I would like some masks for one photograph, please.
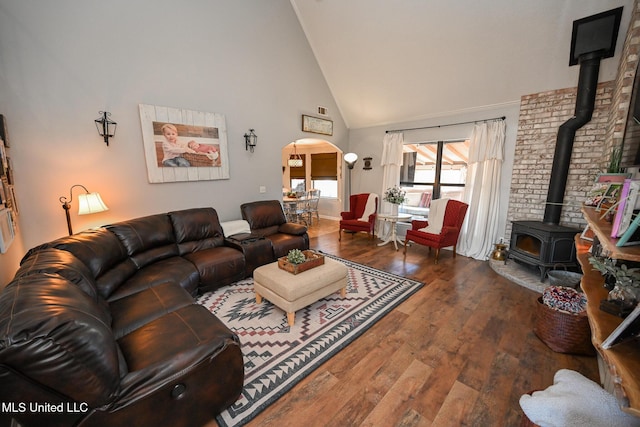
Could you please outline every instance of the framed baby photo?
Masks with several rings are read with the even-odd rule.
[[[229,167],[226,122],[224,114],[212,113],[168,107],[139,104],[144,150],[149,182],[154,183],[229,179]]]

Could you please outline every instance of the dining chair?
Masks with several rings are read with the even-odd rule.
[[[307,201],[304,214],[307,219],[308,217],[308,224],[310,227],[313,223],[313,217],[314,215],[319,223],[319,213],[318,208],[320,197],[321,190],[317,189],[312,189],[308,191],[307,197]]]

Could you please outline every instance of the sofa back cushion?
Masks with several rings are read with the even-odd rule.
[[[124,247],[128,256],[135,265],[137,269],[141,269],[147,265],[170,257],[178,255],[178,249],[176,244],[172,226],[168,214],[157,214],[149,216],[138,218],[107,226],[105,227],[118,238]]]
[[[110,326],[110,318],[106,316],[94,300],[75,284],[60,276],[42,273],[27,275],[13,280],[0,295],[0,363],[28,380],[79,402],[87,402],[91,408],[107,404],[116,397],[122,372],[120,368],[120,354]]]
[[[247,203],[241,205],[241,210],[242,218],[248,222],[252,231],[254,231],[263,236],[267,236],[278,232],[279,226],[287,222],[281,203],[277,200],[266,200]]]
[[[47,273],[60,275],[69,281],[75,284],[94,300],[98,301],[99,298],[94,278],[89,268],[70,252],[54,248],[47,248],[34,253],[23,261],[15,276],[17,278],[33,274]]]
[[[35,253],[44,249],[53,248],[68,251],[85,264],[95,279],[98,292],[105,299],[125,280],[136,272],[136,268],[129,260],[125,249],[116,236],[105,228],[89,230],[55,240],[35,247],[28,251],[21,263],[25,262]]]
[[[172,224],[180,256],[181,255],[215,247],[224,246],[224,233],[216,211],[212,208],[195,208],[185,210],[170,212],[169,217]]]

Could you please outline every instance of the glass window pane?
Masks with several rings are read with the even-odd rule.
[[[320,189],[320,198],[338,198],[338,184],[337,180],[313,180],[312,185],[314,189]]]
[[[441,188],[441,198],[447,198],[460,201],[464,201],[462,199],[464,188],[464,187],[453,186],[449,186],[443,185]]]
[[[462,184],[466,183],[466,177],[468,157],[469,145],[469,141],[457,142],[445,143],[443,147],[442,163],[441,182],[443,184]]]
[[[305,179],[292,178],[291,181],[291,191],[294,192],[304,192],[306,189],[305,183]]]

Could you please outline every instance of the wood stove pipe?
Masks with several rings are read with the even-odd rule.
[[[546,204],[543,222],[550,224],[560,224],[562,206],[570,164],[573,145],[576,131],[591,120],[594,109],[600,63],[603,56],[602,52],[597,51],[579,56],[580,67],[575,110],[574,116],[561,125],[558,132]]]

